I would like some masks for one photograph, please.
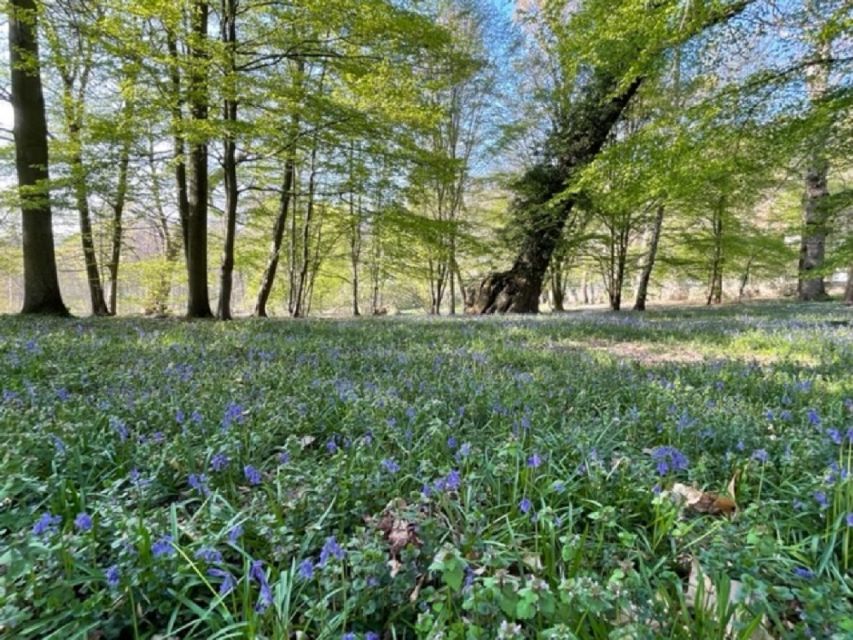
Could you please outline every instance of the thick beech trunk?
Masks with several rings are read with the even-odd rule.
[[[643,268],[638,286],[634,310],[639,311],[645,311],[648,292],[648,288],[656,259],[657,251],[663,223],[665,208],[663,204],[658,206],[657,212],[652,229],[652,234],[645,264]]]
[[[196,131],[190,145],[189,178],[189,214],[187,234],[188,249],[187,254],[188,287],[187,318],[207,318],[212,317],[208,291],[207,223],[208,219],[208,147],[202,132]],[[208,120],[207,53],[204,48],[207,35],[209,11],[208,0],[194,0],[191,22],[193,34],[196,40],[190,48],[190,61],[192,66],[190,74],[189,99],[193,124],[198,125]]]
[[[68,315],[59,287],[52,228],[52,213],[49,194],[49,171],[46,114],[40,72],[37,30],[37,11],[34,0],[10,0],[9,35],[11,82],[11,101],[14,111],[14,135],[18,184],[21,201],[24,269],[24,298],[22,313]]]
[[[568,179],[597,155],[624,110],[641,85],[643,79],[637,78],[617,94],[618,82],[611,78],[602,78],[591,87],[588,97],[578,103],[567,116],[554,144],[559,148],[556,175],[547,177],[547,188],[530,219],[524,222],[520,252],[510,270],[488,274],[473,294],[468,312],[479,314],[513,312],[536,314],[545,274],[568,217],[575,202],[570,196],[552,209],[545,205],[563,189]]]
[[[824,140],[820,139],[815,142],[814,151],[806,169],[805,180],[805,191],[803,201],[803,230],[800,251],[798,292],[800,300],[806,301],[827,300],[829,297],[826,291],[822,270],[824,265],[827,228],[829,192],[827,179],[829,166],[823,150]],[[829,67],[825,65],[815,65],[810,70],[807,79],[807,86],[810,99],[813,104],[821,101],[827,93]],[[830,53],[828,45],[823,45],[820,55],[829,57]]]
[[[225,96],[223,102],[223,119],[227,128],[223,143],[223,162],[225,201],[225,234],[220,274],[220,291],[217,312],[218,319],[227,320],[232,318],[231,302],[233,283],[234,257],[237,212],[239,192],[238,188],[236,150],[234,125],[237,121],[238,105],[236,94],[236,53],[234,49],[237,41],[236,22],[237,0],[222,0],[221,15],[221,39],[226,51],[227,63],[225,89]]]

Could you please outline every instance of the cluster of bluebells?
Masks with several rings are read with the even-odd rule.
[[[652,458],[656,465],[657,472],[661,477],[669,473],[683,471],[687,470],[689,463],[688,459],[681,451],[674,447],[670,446],[662,446],[655,448],[652,452]]]

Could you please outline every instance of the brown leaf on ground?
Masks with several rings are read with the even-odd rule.
[[[366,517],[365,522],[369,525],[375,525],[377,530],[381,531],[389,546],[389,558],[388,565],[393,579],[403,567],[400,557],[400,552],[410,545],[417,547],[422,546],[422,542],[417,534],[417,525],[406,518],[408,506],[404,499],[397,499],[390,502],[382,513],[378,520],[373,517]]]
[[[671,494],[675,497],[677,501],[682,502],[690,509],[698,513],[707,513],[713,515],[731,515],[736,511],[737,505],[733,499],[710,492],[705,492],[690,486],[679,483],[675,483],[671,490]]]

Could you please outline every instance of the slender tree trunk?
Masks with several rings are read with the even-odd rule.
[[[751,266],[754,258],[750,257],[741,278],[739,287],[738,292],[738,297],[737,299],[738,303],[742,302],[745,292],[746,287],[748,283],[750,275]]]
[[[11,83],[11,101],[14,111],[14,134],[19,195],[21,199],[24,272],[24,299],[22,313],[69,315],[62,299],[58,279],[52,225],[52,214],[49,191],[49,169],[46,116],[41,80],[38,41],[38,14],[34,0],[10,0],[9,35]]]
[[[177,41],[175,35],[167,29],[166,38],[170,61],[169,73],[173,100],[172,112],[173,142],[173,158],[177,197],[178,210],[180,221],[183,247],[185,258],[189,262],[189,220],[190,214],[186,162],[186,145],[183,131],[184,125],[183,106],[184,102],[180,66],[180,60]]]
[[[659,242],[661,234],[665,210],[664,204],[660,204],[658,207],[652,230],[652,234],[648,250],[646,262],[642,271],[637,291],[637,295],[634,310],[639,311],[644,311],[646,307],[648,288],[656,259]]]
[[[825,142],[822,138],[816,141],[805,175],[805,192],[803,202],[803,228],[800,252],[798,292],[800,301],[828,300],[828,296],[821,271],[824,265],[828,215],[827,209],[829,194],[827,178],[829,167],[823,147]],[[813,104],[820,102],[827,94],[829,68],[825,65],[815,65],[810,71],[807,78],[807,86],[810,99]],[[829,44],[824,44],[820,52],[821,56],[830,57]]]
[[[89,291],[92,314],[98,316],[109,315],[100,276],[94,241],[86,171],[83,160],[81,135],[83,102],[74,96],[73,79],[64,78],[64,91],[63,96],[65,123],[71,148],[71,156],[70,161],[75,201],[78,212],[81,236],[81,243]],[[85,83],[80,90],[85,92]]]
[[[844,297],[845,304],[849,306],[853,304],[853,266],[849,266],[847,273],[847,280]]]
[[[155,210],[157,214],[157,228],[162,242],[163,254],[165,264],[157,282],[149,291],[148,299],[144,310],[146,314],[163,315],[167,314],[172,285],[172,276],[182,245],[174,239],[163,203],[155,162],[154,141],[149,137],[148,162],[152,180],[152,194]]]
[[[267,305],[274,283],[282,247],[284,234],[287,223],[288,211],[292,196],[295,172],[295,162],[292,154],[286,159],[282,188],[279,200],[278,210],[273,230],[272,244],[266,267],[263,274],[253,314],[258,317],[267,317]]]
[[[202,131],[195,130],[190,146],[189,183],[188,258],[187,262],[188,286],[187,318],[212,318],[208,289],[207,223],[208,219],[208,147]],[[208,0],[194,0],[191,21],[194,40],[190,48],[190,61],[192,66],[190,74],[189,99],[193,124],[199,126],[208,120],[208,55],[206,50],[209,10]]]
[[[111,255],[108,267],[110,280],[109,295],[109,315],[117,315],[117,297],[118,277],[122,245],[123,229],[123,214],[127,196],[128,172],[130,156],[130,141],[126,140],[123,144],[119,162],[116,198],[112,205],[113,213],[111,247]]]
[[[310,167],[308,187],[308,198],[302,231],[302,253],[299,272],[297,276],[293,312],[293,317],[302,317],[305,313],[305,301],[306,287],[309,268],[310,248],[310,230],[315,203],[316,173],[317,140],[315,136],[310,159]]]
[[[227,61],[226,65],[225,96],[223,100],[223,118],[226,128],[223,144],[223,162],[225,201],[225,233],[222,262],[220,272],[220,291],[217,313],[218,319],[227,320],[232,318],[231,303],[233,283],[234,257],[238,201],[239,193],[238,189],[235,132],[234,128],[238,115],[238,102],[236,94],[236,48],[237,39],[236,24],[237,0],[222,0],[221,13],[221,37]]]
[[[362,211],[361,196],[359,196],[359,202],[357,208],[357,214],[353,209],[352,195],[350,205],[353,218],[353,223],[350,252],[352,273],[352,308],[353,314],[356,318],[361,315],[359,304],[359,267],[362,241],[361,224]]]

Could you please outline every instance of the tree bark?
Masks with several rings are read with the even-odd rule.
[[[289,206],[292,198],[295,170],[295,163],[292,155],[286,159],[283,182],[276,219],[274,224],[272,244],[266,267],[263,274],[253,314],[257,317],[267,317],[267,304],[272,291],[279,262],[287,220]]]
[[[177,39],[171,31],[167,30],[166,37],[170,61],[170,67],[169,71],[173,102],[171,115],[174,132],[173,137],[173,157],[178,209],[185,260],[189,261],[189,225],[190,209],[188,191],[186,159],[186,144],[183,131],[184,121],[183,106],[184,102]]]
[[[231,303],[233,280],[234,256],[238,199],[236,148],[234,127],[238,116],[238,103],[236,93],[236,54],[235,49],[237,41],[236,22],[237,0],[222,0],[221,15],[221,37],[227,61],[226,65],[225,96],[223,100],[223,118],[226,129],[223,144],[223,162],[225,201],[225,233],[222,262],[220,272],[220,291],[217,313],[218,319],[227,320],[232,318]]]
[[[844,301],[847,306],[853,305],[853,266],[848,268],[847,275],[847,281],[845,289]]]
[[[555,175],[546,178],[546,187],[535,207],[536,211],[523,223],[521,249],[511,269],[490,274],[483,280],[474,294],[469,313],[486,314],[499,312],[537,313],[544,276],[567,219],[574,205],[574,199],[569,197],[552,209],[546,206],[551,199],[563,190],[568,179],[597,155],[614,126],[642,83],[642,78],[637,78],[619,92],[616,78],[602,77],[594,81],[587,96],[575,105],[565,117],[559,129],[559,137],[553,144],[559,149]]]
[[[208,290],[207,269],[208,171],[208,148],[204,132],[195,129],[190,146],[189,178],[189,214],[187,234],[188,245],[187,260],[188,284],[187,318],[207,318],[212,317]],[[208,0],[194,0],[191,21],[193,39],[190,48],[190,66],[189,101],[193,123],[198,125],[208,120],[208,56],[206,50],[209,10]]]
[[[822,269],[824,264],[828,217],[827,207],[829,198],[829,193],[827,180],[829,165],[824,153],[824,141],[818,138],[815,142],[805,174],[805,190],[803,202],[803,230],[800,251],[798,292],[800,301],[826,300],[830,298],[826,291]],[[810,68],[806,81],[810,100],[813,104],[822,100],[827,93],[829,68],[827,65],[815,65]],[[829,44],[824,44],[821,49],[820,55],[830,57]]]
[[[52,214],[49,191],[49,167],[46,114],[41,79],[37,29],[38,13],[34,0],[10,0],[9,31],[11,85],[11,101],[14,111],[14,133],[18,187],[21,200],[24,269],[24,298],[22,313],[69,315],[62,299],[58,279],[52,225]]]
[[[637,295],[634,307],[634,311],[644,311],[646,307],[648,288],[656,259],[657,251],[661,234],[665,210],[664,204],[659,204],[654,222],[646,262],[643,268],[638,286]]]
[[[128,173],[130,154],[130,143],[128,139],[123,145],[119,161],[118,183],[115,200],[112,205],[113,211],[111,249],[111,256],[108,268],[110,277],[109,300],[109,315],[117,315],[117,287],[123,235],[123,214],[126,202],[127,193]]]

